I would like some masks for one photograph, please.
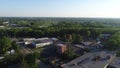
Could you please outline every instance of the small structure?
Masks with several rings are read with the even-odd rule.
[[[83,44],[87,46],[92,44],[94,42],[88,41],[82,41]]]
[[[25,45],[31,44],[35,39],[36,38],[24,38],[23,41]]]
[[[67,50],[67,46],[63,44],[57,44],[57,53],[62,54]]]
[[[94,49],[98,48],[98,49],[103,47],[104,45],[101,44],[101,41],[97,41],[94,40],[90,41],[84,41],[80,42],[86,47],[84,48],[90,49]]]
[[[2,23],[4,24],[9,24],[9,22],[7,21],[5,22]]]
[[[0,60],[4,59],[6,57],[0,57]]]
[[[6,26],[0,25],[0,28],[4,28]]]
[[[13,49],[9,52],[12,54],[16,53],[15,52],[15,50]]]
[[[99,44],[98,44],[97,43],[96,48],[101,48],[105,45]]]
[[[100,35],[102,38],[106,38],[106,39],[110,37],[112,35],[108,34],[102,34]]]
[[[110,34],[101,34],[101,36],[106,37],[110,36]]]
[[[76,44],[73,46],[80,48],[85,49],[85,46],[77,44]]]
[[[10,55],[11,53],[11,55],[15,54],[15,50],[14,49],[10,49],[12,50],[6,52],[6,55]]]
[[[58,41],[58,39],[53,37],[54,38],[50,38],[54,41]]]
[[[44,47],[44,46],[53,44],[53,41],[49,38],[40,38],[38,39],[37,39],[32,42],[32,46],[36,48],[40,47]]]

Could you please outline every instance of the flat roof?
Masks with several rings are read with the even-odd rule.
[[[116,58],[112,61],[111,65],[110,63],[109,65],[119,68],[120,66],[120,57],[114,57]]]
[[[54,42],[49,38],[42,38],[38,39],[34,40],[34,41],[36,44],[39,43],[43,43],[50,42]]]
[[[57,44],[57,46],[65,46],[65,44]]]
[[[63,68],[104,68],[105,64],[107,64],[109,60],[107,57],[113,55],[107,51],[100,51],[96,52],[86,53],[86,54],[71,61],[65,64],[63,64]],[[101,58],[97,61],[95,61],[93,60],[95,56],[100,56]]]

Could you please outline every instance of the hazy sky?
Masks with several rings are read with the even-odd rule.
[[[26,17],[24,16],[30,17],[28,16],[33,17],[105,17],[120,18],[120,0],[0,0],[0,16],[15,16],[20,17],[18,16]]]

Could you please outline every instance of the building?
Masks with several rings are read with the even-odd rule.
[[[112,35],[110,34],[101,34],[100,36],[105,39],[107,39]]]
[[[81,43],[87,46],[92,44],[94,42],[89,41],[85,41],[85,42],[82,41]]]
[[[80,48],[85,49],[85,46],[77,44],[76,44],[73,46]]]
[[[67,50],[67,46],[63,44],[57,44],[57,53],[61,54],[65,52]]]
[[[54,38],[50,38],[54,41],[58,41],[58,39],[53,37]]]
[[[24,45],[27,45],[32,43],[35,39],[36,38],[24,38],[23,41]]]
[[[6,52],[6,55],[9,55],[12,54],[10,55],[15,54],[15,50],[14,49],[10,49],[12,50]]]
[[[109,65],[114,67],[115,68],[120,68],[120,57],[115,57],[115,58]],[[109,66],[109,68],[110,68],[110,67]]]
[[[101,34],[102,37],[109,37],[111,35],[109,34]]]
[[[9,24],[8,20],[7,22],[3,22],[3,24]]]
[[[84,48],[90,49],[94,49],[98,48],[98,49],[103,47],[104,45],[101,44],[101,41],[97,41],[94,40],[90,41],[84,41],[80,42],[84,45]]]
[[[114,54],[107,51],[100,51],[96,52],[86,53],[86,54],[75,59],[65,64],[61,65],[62,68],[106,68],[111,60],[113,59]]]
[[[37,38],[39,39],[35,39],[32,43],[32,46],[36,48],[41,47],[42,47],[53,44],[53,41],[49,38]]]
[[[6,57],[0,57],[0,60],[4,59]]]
[[[0,28],[4,28],[6,26],[0,25]]]

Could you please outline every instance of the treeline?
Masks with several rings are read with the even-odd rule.
[[[30,28],[26,28],[18,29],[20,28],[5,29],[0,29],[0,34],[1,38],[2,36],[17,37],[62,37],[66,34],[79,34],[84,37],[85,37],[88,35],[88,31],[90,33],[89,37],[94,37],[95,38],[99,36],[99,34],[104,33],[108,33],[112,34],[120,30],[118,29],[120,28],[72,28],[68,27],[70,28],[62,27],[63,28],[55,27],[48,27],[44,28],[34,28],[36,29]]]
[[[113,34],[118,31],[120,30],[120,28],[118,27],[110,27],[111,23],[109,26],[108,23],[109,25],[108,21],[112,19],[91,19],[87,18],[83,19],[75,18],[0,18],[0,22],[9,21],[11,23],[19,24],[20,25],[25,26],[25,25],[29,27],[25,28],[18,28],[14,27],[10,28],[11,27],[7,26],[9,28],[1,29],[0,30],[0,34],[1,38],[3,36],[8,36],[12,38],[15,37],[37,37],[35,38],[42,37],[56,37],[62,39],[64,39],[65,35],[70,34],[74,36],[72,37],[76,37],[78,36],[79,38],[79,34],[82,38],[85,38],[90,37],[95,38],[99,37],[100,34],[105,33]],[[113,22],[112,24],[114,24]]]
[[[45,17],[0,17],[0,23],[6,22],[7,21],[11,23],[23,25],[30,25],[32,23],[33,25],[33,23],[38,25],[45,26],[51,26],[52,24],[56,24],[64,22],[71,24],[69,23],[75,23],[84,27],[97,27],[95,28],[102,27],[120,27],[119,24],[120,26],[120,19],[116,19],[106,18],[102,19],[104,18],[51,18],[47,17],[49,18]]]

